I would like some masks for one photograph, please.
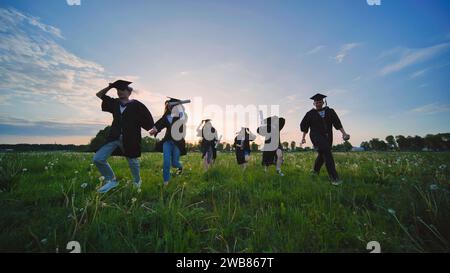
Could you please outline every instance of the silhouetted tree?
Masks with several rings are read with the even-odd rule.
[[[225,147],[225,151],[231,151],[231,146],[228,142]]]
[[[390,135],[385,138],[385,139],[387,143],[390,150],[397,150],[397,144],[395,140],[394,136]]]
[[[99,131],[94,138],[90,140],[88,151],[90,152],[94,152],[98,150],[101,146],[105,144],[111,128],[109,125],[102,130]]]
[[[404,151],[408,150],[409,146],[408,140],[402,135],[398,135],[397,137],[396,135],[396,141],[398,145],[399,150]]]
[[[388,145],[382,140],[377,139],[379,138],[373,138],[373,139],[369,141],[370,148],[373,150],[378,151],[386,151],[388,147]]]
[[[290,145],[291,146],[291,150],[294,151],[296,150],[296,142],[294,141],[292,141]]]
[[[369,142],[365,141],[361,143],[360,146],[360,147],[364,148],[365,151],[370,151],[371,149]]]

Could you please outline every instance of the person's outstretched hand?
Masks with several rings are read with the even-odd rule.
[[[346,133],[345,132],[342,136],[344,141],[348,141],[350,139],[350,135]]]
[[[157,130],[154,126],[149,132],[150,135],[156,135],[157,131]]]

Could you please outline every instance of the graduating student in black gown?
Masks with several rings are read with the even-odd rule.
[[[183,170],[183,166],[180,162],[180,156],[187,155],[185,140],[184,138],[185,134],[186,120],[187,118],[182,104],[174,105],[172,104],[181,102],[180,100],[171,98],[165,102],[165,110],[163,116],[156,122],[154,127],[150,130],[150,134],[155,136],[164,129],[167,129],[162,140],[156,143],[155,150],[156,151],[163,153],[163,175],[164,185],[168,185],[170,178],[170,170],[171,166],[177,169],[176,174],[181,174]]]
[[[240,132],[237,133],[239,134],[235,137],[233,147],[234,145],[237,163],[245,170],[250,159],[251,150],[250,146],[250,142],[255,140],[256,136],[249,130],[249,128],[242,127]]]
[[[280,134],[285,124],[285,119],[281,117],[276,116],[272,116],[264,120],[262,125],[257,129],[257,133],[261,135],[265,138],[265,141],[263,149],[263,153],[262,164],[265,168],[265,171],[267,171],[267,167],[271,165],[276,165],[276,172],[281,176],[285,176],[281,171],[281,167],[283,160],[283,154],[281,142],[280,138]]]
[[[121,155],[126,157],[133,177],[134,184],[138,189],[141,184],[140,172],[138,159],[141,155],[141,129],[150,130],[154,125],[153,117],[145,105],[136,100],[129,99],[133,90],[129,85],[129,81],[118,80],[96,94],[102,101],[101,110],[112,114],[113,118],[112,124],[106,141],[102,147],[97,151],[93,159],[95,164],[104,178],[106,183],[98,191],[101,193],[105,193],[118,185],[115,175],[107,160],[110,155]],[[113,88],[117,89],[118,98],[112,98],[105,94]]]
[[[219,141],[218,136],[217,130],[213,127],[210,119],[207,119],[202,121],[202,122],[197,129],[197,136],[202,137],[201,142],[200,149],[202,153],[202,157],[205,169],[206,171],[214,163],[217,156],[217,145]]]
[[[336,170],[333,156],[331,151],[333,140],[333,133],[332,128],[334,128],[341,131],[344,140],[348,140],[350,137],[345,131],[338,116],[334,110],[325,105],[324,108],[324,99],[326,96],[321,94],[317,94],[310,98],[315,102],[313,104],[315,108],[307,112],[300,124],[300,128],[303,133],[302,144],[306,143],[306,135],[309,130],[311,141],[318,153],[314,166],[314,173],[319,174],[321,167],[325,163],[328,173],[333,185],[338,185],[342,183]]]

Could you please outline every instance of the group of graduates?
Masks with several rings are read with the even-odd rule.
[[[121,155],[127,158],[135,187],[140,188],[142,181],[140,175],[139,157],[141,156],[141,128],[145,129],[151,135],[155,136],[164,129],[166,129],[165,135],[156,145],[155,150],[163,154],[163,177],[164,185],[168,185],[171,175],[170,171],[172,167],[176,169],[176,175],[180,175],[183,171],[183,167],[180,161],[180,156],[186,155],[186,145],[184,137],[186,130],[186,115],[184,110],[183,103],[190,102],[172,98],[165,101],[164,113],[160,119],[155,122],[150,112],[145,105],[137,100],[130,99],[133,89],[128,81],[118,80],[100,91],[96,94],[102,101],[101,107],[103,111],[111,113],[113,117],[111,128],[105,144],[95,153],[93,160],[99,171],[105,179],[105,183],[98,191],[103,194],[119,185],[114,173],[107,160],[110,155]],[[351,138],[345,131],[338,116],[334,110],[326,105],[325,95],[317,94],[312,97],[314,108],[307,112],[300,124],[300,129],[303,133],[302,144],[306,144],[306,134],[310,131],[310,139],[318,153],[314,166],[313,173],[318,175],[324,162],[332,184],[337,185],[343,183],[339,178],[331,151],[333,139],[332,127],[341,131],[344,140]],[[281,170],[283,159],[283,152],[280,137],[280,133],[286,122],[284,118],[276,116],[272,116],[262,120],[256,132],[265,138],[263,149],[262,164],[266,169],[271,165],[275,165],[278,176],[284,176]],[[210,119],[206,119],[197,127],[197,136],[202,138],[201,143],[202,158],[206,170],[213,165],[217,156],[217,146],[220,141],[217,131],[213,126]],[[245,170],[250,159],[251,150],[250,143],[257,138],[248,128],[242,127],[234,139],[234,145],[237,163]],[[114,87],[117,91],[118,98],[112,98],[106,94]]]

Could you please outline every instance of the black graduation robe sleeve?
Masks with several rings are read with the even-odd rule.
[[[300,130],[305,133],[308,133],[310,126],[310,120],[309,113],[307,113],[302,120],[300,124]]]
[[[106,95],[104,95],[101,97],[102,101],[102,106],[101,104],[102,111],[107,112],[113,113],[114,111],[115,99],[112,98]]]
[[[335,129],[338,130],[342,129],[343,127],[339,118],[337,114],[334,110],[335,109],[331,109],[331,113],[332,123]]]
[[[144,104],[140,103],[139,102],[138,109],[138,114],[139,118],[140,126],[141,127],[148,131],[154,127],[154,121],[152,116],[150,112],[146,106]]]
[[[168,123],[169,122],[165,122],[167,121],[166,115],[163,115],[154,125],[158,131],[159,132],[163,129],[167,127]]]

